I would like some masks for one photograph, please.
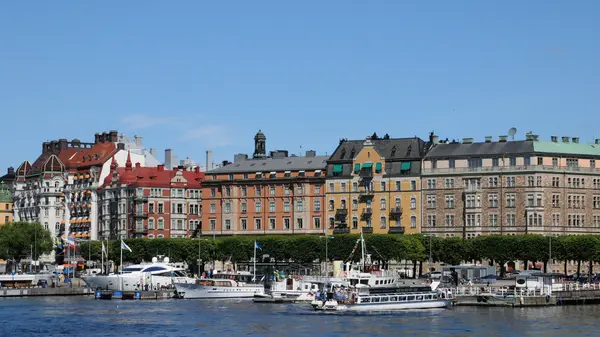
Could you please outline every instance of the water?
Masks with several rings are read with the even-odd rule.
[[[377,336],[468,336],[558,336],[571,335],[596,336],[600,335],[598,320],[600,316],[600,306],[575,306],[536,308],[492,308],[460,307],[444,310],[407,311],[384,314],[359,314],[315,313],[308,305],[292,304],[256,304],[248,300],[179,300],[149,301],[95,300],[91,298],[49,298],[0,299],[0,336],[189,336],[216,335],[220,337],[233,336]]]

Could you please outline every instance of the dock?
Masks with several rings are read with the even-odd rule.
[[[259,303],[296,303],[296,299],[294,298],[273,297],[254,297],[252,302]]]
[[[167,290],[145,291],[137,290],[139,291],[124,291],[102,290],[97,291],[93,292],[95,299],[108,300],[116,299],[121,300],[164,300],[169,299],[178,298],[180,297],[176,296],[174,290]]]
[[[35,287],[23,287],[19,288],[4,288],[0,289],[0,298],[13,297],[31,297],[54,296],[86,296],[93,295],[93,291],[87,288],[79,287],[74,288],[64,287],[49,288]]]

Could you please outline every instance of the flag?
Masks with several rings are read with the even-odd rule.
[[[76,246],[74,238],[70,237],[69,236],[68,241],[70,247],[74,247]]]
[[[104,242],[102,242],[102,253],[106,255],[106,248],[104,244]]]
[[[132,252],[131,248],[122,240],[124,239],[121,239],[121,250],[125,249],[131,252]]]
[[[62,249],[63,248],[62,243],[62,242],[61,238],[57,237],[56,240],[56,246],[58,249]]]
[[[261,249],[262,251],[262,249],[255,240],[254,244],[254,248],[257,249]]]

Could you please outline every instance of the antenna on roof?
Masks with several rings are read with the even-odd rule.
[[[514,136],[516,135],[517,131],[517,129],[515,127],[511,127],[508,131],[508,135],[512,137],[512,140],[514,140]]]

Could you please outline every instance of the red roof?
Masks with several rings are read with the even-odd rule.
[[[126,184],[132,187],[159,187],[178,186],[190,188],[201,188],[201,183],[204,179],[204,172],[200,172],[199,169],[192,171],[187,171],[182,169],[168,170],[164,170],[164,165],[160,165],[156,167],[142,167],[138,164],[134,167],[121,167],[117,168],[118,180],[119,184]],[[105,186],[112,182],[113,168],[105,181]],[[178,182],[173,179],[180,175],[186,182]]]

